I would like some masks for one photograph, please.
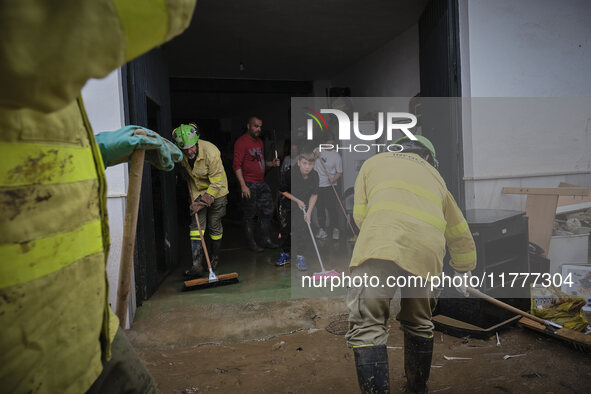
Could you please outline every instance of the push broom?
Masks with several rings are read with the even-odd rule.
[[[539,317],[523,311],[470,287],[466,287],[466,291],[472,295],[483,299],[497,306],[517,314],[523,316],[519,322],[523,325],[531,329],[548,334],[561,340],[568,342],[577,350],[588,353],[591,352],[591,336],[577,331],[566,328],[561,325],[551,321],[543,319]]]
[[[208,287],[215,284],[232,284],[238,282],[238,273],[235,272],[226,274],[216,275],[213,271],[210,260],[206,245],[204,238],[204,234],[200,225],[198,214],[199,213],[195,213],[195,218],[198,228],[205,258],[208,266],[209,274],[207,278],[201,278],[190,280],[184,282],[185,288],[196,287],[205,286],[203,287]],[[191,196],[191,191],[189,186],[189,196]]]
[[[310,235],[321,267],[321,272],[313,273],[312,277],[313,280],[317,279],[321,279],[323,277],[330,277],[340,275],[334,270],[326,271],[322,261],[321,255],[320,254],[311,228],[310,223],[304,220],[306,223],[309,230]],[[302,208],[305,216],[306,213],[306,209]]]

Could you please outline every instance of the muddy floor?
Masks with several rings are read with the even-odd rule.
[[[224,263],[220,272],[239,272],[240,284],[181,292],[183,282],[182,265],[164,280],[157,292],[138,309],[128,337],[153,375],[162,393],[358,393],[358,387],[352,351],[347,348],[343,336],[346,326],[343,313],[347,310],[343,296],[317,297],[309,292],[302,299],[291,284],[298,283],[300,275],[294,267],[274,267],[278,251],[270,250],[257,254],[247,252],[238,245],[227,243],[222,255]],[[488,340],[464,339],[436,333],[429,389],[435,393],[591,393],[591,354],[582,353],[556,340],[517,326],[499,332],[500,346],[495,337]],[[399,392],[404,382],[403,361],[403,336],[396,321],[392,321],[389,342],[390,377],[392,392]],[[327,268],[339,268],[350,252],[344,243],[318,243]],[[399,302],[395,298],[391,307],[391,317],[396,315]],[[312,258],[309,263],[312,272],[319,266]],[[448,360],[444,356],[466,358]],[[504,360],[505,355],[517,356]]]
[[[344,337],[330,333],[324,328],[311,328],[284,335],[238,343],[205,343],[186,348],[155,348],[147,346],[136,347],[156,381],[161,393],[197,393],[201,392],[236,393],[284,393],[359,392],[356,377],[352,352],[345,345]],[[437,332],[429,386],[431,392],[460,393],[587,393],[591,391],[591,356],[577,351],[562,343],[520,327],[515,327],[501,332],[499,346],[495,338],[480,340],[456,338]],[[389,341],[390,379],[393,392],[400,392],[404,381],[403,364],[403,335],[393,320]],[[331,321],[319,319],[318,327],[327,326]],[[468,359],[446,360],[446,356]],[[340,322],[332,325],[339,331]],[[506,355],[517,356],[512,358],[504,359]]]

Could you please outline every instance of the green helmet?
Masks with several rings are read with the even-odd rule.
[[[433,161],[434,166],[437,167],[438,162],[437,162],[435,149],[433,145],[430,140],[425,137],[421,135],[414,135],[417,139],[416,141],[412,140],[406,135],[394,141],[394,144],[399,144],[403,143],[407,141],[411,141],[415,144],[427,149],[431,154]]]
[[[189,123],[188,125],[182,124],[173,130],[172,135],[177,146],[181,149],[188,149],[192,147],[197,144],[200,135],[199,130],[197,125],[193,123]]]

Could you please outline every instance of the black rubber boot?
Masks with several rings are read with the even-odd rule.
[[[211,239],[210,260],[212,268],[215,271],[219,263],[219,256],[221,248],[221,244],[222,240],[221,239],[215,240]]]
[[[206,272],[203,267],[203,250],[202,245],[200,240],[191,240],[192,255],[193,263],[192,267],[184,272],[186,276],[191,277],[200,277],[204,276]]]
[[[248,248],[253,251],[256,252],[262,252],[264,249],[257,245],[255,238],[254,231],[254,227],[252,222],[247,221],[244,225],[246,239],[248,244]]]
[[[404,333],[404,365],[407,381],[406,392],[413,393],[428,393],[427,383],[430,373],[433,348],[433,338],[428,339]]]
[[[266,248],[271,249],[275,249],[279,247],[279,245],[272,242],[270,236],[270,221],[268,220],[261,220],[261,231],[263,239],[263,247]]]
[[[389,374],[387,349],[384,344],[379,346],[368,346],[353,348],[357,372],[358,382],[362,393],[390,393],[389,384]]]

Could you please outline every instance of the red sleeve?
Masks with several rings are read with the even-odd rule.
[[[242,138],[240,138],[235,142],[234,147],[233,168],[234,172],[235,171],[242,168],[243,161],[245,152],[245,145],[243,142]]]

